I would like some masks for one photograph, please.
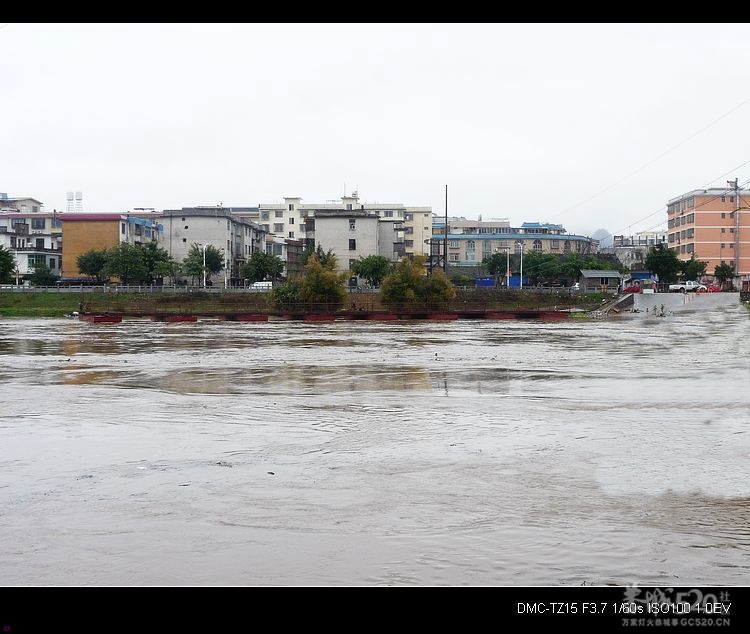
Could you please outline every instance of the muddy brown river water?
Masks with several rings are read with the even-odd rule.
[[[0,323],[0,564],[5,585],[462,585],[746,584],[750,576],[750,313],[738,304],[670,312],[662,319],[638,313],[603,319],[547,322],[521,321],[246,323],[211,321],[176,324],[127,319],[120,324],[89,324],[67,319],[3,319]]]

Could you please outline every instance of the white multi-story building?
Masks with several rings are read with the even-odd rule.
[[[339,272],[347,271],[358,258],[374,255],[385,255],[389,260],[393,260],[393,223],[381,222],[379,216],[374,212],[358,209],[345,210],[337,209],[317,209],[315,219],[315,242],[325,251],[331,250],[337,258]],[[390,251],[380,250],[381,242],[385,242],[385,246]]]
[[[258,222],[266,231],[279,237],[303,240],[305,244],[317,245],[324,238],[316,224],[315,219],[320,211],[363,211],[376,214],[378,218],[393,225],[386,233],[394,232],[393,256],[386,257],[399,259],[405,255],[428,254],[428,244],[424,241],[430,238],[432,230],[432,212],[430,207],[408,207],[400,203],[370,203],[361,201],[356,191],[352,193],[339,199],[314,204],[302,203],[301,197],[284,197],[283,203],[259,204]],[[390,252],[390,248],[383,251]]]
[[[33,273],[37,264],[45,264],[53,275],[60,275],[62,263],[62,225],[60,219],[61,215],[56,212],[49,213],[43,212],[43,203],[33,198],[10,198],[5,194],[0,193],[0,245],[13,253],[15,260],[15,276],[18,284],[23,277]]]
[[[164,210],[161,214],[164,231],[162,245],[173,258],[179,261],[185,258],[193,244],[210,245],[224,252],[224,271],[214,279],[208,278],[215,284],[221,277],[224,287],[243,284],[239,270],[253,252],[266,252],[265,231],[249,218],[232,212],[232,208],[216,207],[191,207],[178,210]]]

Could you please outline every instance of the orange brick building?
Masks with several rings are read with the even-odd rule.
[[[721,263],[731,265],[735,270],[734,285],[737,289],[750,290],[750,222],[750,190],[736,188],[736,181],[729,181],[730,188],[716,188],[692,191],[669,201],[667,205],[668,224],[667,229],[667,245],[675,250],[680,260],[688,260],[693,256],[698,260],[707,261],[706,274],[712,278],[715,267]]]
[[[81,275],[77,265],[77,257],[92,249],[101,250],[119,246],[123,242],[146,245],[153,239],[158,239],[163,230],[162,225],[157,222],[161,218],[150,216],[138,217],[131,214],[113,213],[67,213],[57,214],[62,222],[62,235],[63,251],[61,277],[76,277]]]

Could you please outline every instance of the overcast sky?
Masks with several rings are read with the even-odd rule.
[[[3,81],[0,192],[42,200],[46,211],[65,210],[67,191],[82,191],[85,211],[125,211],[136,207],[173,208],[198,205],[253,206],[299,195],[304,203],[321,203],[358,190],[361,201],[426,206],[443,216],[447,197],[449,216],[508,218],[514,226],[528,221],[560,223],[571,233],[590,235],[601,228],[616,234],[666,227],[666,201],[694,189],[725,186],[728,179],[750,182],[750,103],[748,25],[710,24],[37,24],[0,23],[0,75]]]

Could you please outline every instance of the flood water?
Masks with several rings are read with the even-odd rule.
[[[662,318],[637,313],[604,319],[543,322],[520,320],[431,322],[239,323],[214,321],[174,324],[128,319],[119,324],[90,324],[68,319],[3,319],[0,323],[0,564],[4,585],[403,585],[428,586],[745,584],[750,576],[750,313],[738,304],[672,312]]]

